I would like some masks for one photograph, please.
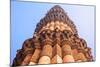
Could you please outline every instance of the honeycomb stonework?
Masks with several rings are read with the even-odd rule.
[[[69,17],[68,17],[66,13],[59,5],[56,5],[48,11],[44,18],[43,17],[37,25],[34,33],[32,38],[30,38],[24,41],[22,48],[18,50],[15,58],[14,58],[12,66],[28,65],[43,64],[50,64],[61,63],[78,62],[93,61],[93,58],[91,54],[91,48],[87,47],[87,44],[85,40],[79,37],[78,32],[75,25],[74,24],[72,20],[71,21]]]

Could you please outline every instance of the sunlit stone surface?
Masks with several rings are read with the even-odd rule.
[[[42,56],[39,61],[38,64],[50,64],[50,58],[47,56]]]
[[[85,40],[79,37],[76,27],[74,24],[63,9],[58,5],[55,5],[55,6],[51,8],[45,16],[45,17],[40,20],[40,21],[36,26],[36,28],[34,32],[33,37],[26,40],[24,42],[21,49],[17,51],[16,57],[14,58],[12,66],[17,66],[24,65],[22,66],[28,65],[45,64],[52,64],[63,63],[76,62],[93,61],[93,58],[91,54],[91,48],[87,47],[87,44]]]

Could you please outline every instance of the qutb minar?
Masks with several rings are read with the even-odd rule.
[[[76,27],[73,22],[68,16],[64,10],[64,9],[59,6],[60,5],[56,5],[50,9],[47,13],[44,18],[41,19],[37,25],[32,38],[30,38],[24,41],[24,42],[21,49],[18,50],[15,58],[14,58],[12,66],[30,65],[45,64],[54,64],[61,63],[78,62],[86,62],[93,61],[93,57],[91,52],[91,48],[88,47],[86,41],[79,36]]]

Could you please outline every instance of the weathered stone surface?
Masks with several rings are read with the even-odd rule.
[[[93,58],[91,54],[91,48],[87,47],[87,44],[85,40],[79,37],[78,32],[75,25],[74,25],[73,21],[69,18],[64,10],[65,9],[63,9],[58,5],[55,6],[49,10],[45,17],[41,19],[39,23],[37,25],[34,33],[32,38],[25,40],[23,44],[21,49],[17,51],[17,53],[12,65],[13,66],[27,65],[44,64],[50,64],[61,63],[76,62],[93,61]]]
[[[72,55],[65,55],[63,59],[63,63],[74,62],[75,62],[75,61]]]
[[[50,64],[50,57],[46,56],[41,56],[43,57],[40,57],[38,64]]]

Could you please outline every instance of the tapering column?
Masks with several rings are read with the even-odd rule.
[[[49,35],[48,36],[47,31],[45,31],[44,34],[44,40],[42,42],[42,47],[43,45],[40,58],[38,64],[50,64],[51,59],[52,55],[52,42]],[[49,31],[48,33],[50,33]]]
[[[53,52],[53,55],[51,61],[52,64],[58,63],[62,63],[62,51],[60,45],[56,44],[55,46],[54,44],[53,50],[52,54]]]
[[[86,61],[87,61],[87,60],[84,54],[82,53],[78,53],[77,56],[77,61],[75,62],[81,62],[84,61],[82,62]]]
[[[21,64],[22,66],[27,65],[28,65],[32,56],[32,52],[34,52],[30,50],[32,49],[28,49],[28,47],[26,51],[24,51],[25,57]]]
[[[77,61],[77,56],[78,52],[77,48],[73,48],[72,50],[72,54],[74,58],[75,61]]]
[[[70,40],[69,42],[67,37],[69,36],[65,34],[68,34],[66,33],[61,35],[63,35],[62,45],[62,49],[63,59],[63,63],[70,62],[75,62],[74,57],[72,55],[72,51],[71,46],[72,46],[70,42]]]
[[[30,61],[29,65],[34,65],[38,63],[39,58],[41,50],[36,48],[35,51],[32,56]]]
[[[71,49],[72,44],[69,39],[72,35],[72,34],[70,30],[66,31],[68,30],[64,30],[62,34],[62,40],[61,44],[62,48],[63,62],[64,63],[71,62],[75,62],[74,58],[72,54],[72,47]]]
[[[34,48],[32,44],[33,44],[32,38],[28,39],[24,42],[24,43],[22,48],[23,52],[24,57],[25,56],[21,64],[22,66],[27,65],[28,65],[32,56],[33,51],[34,53]]]
[[[23,61],[21,65],[24,66],[28,65],[30,60],[32,56],[32,54],[28,54]]]
[[[63,57],[63,63],[70,62],[75,62],[74,57],[72,55],[72,51],[70,46],[66,44],[65,43],[62,47]]]
[[[54,46],[53,47],[53,56],[51,62],[51,63],[55,64],[56,63],[62,63],[62,51],[60,46],[61,44],[60,45],[61,33],[59,26],[58,28],[59,23],[60,22],[56,21],[54,34],[53,36],[55,37],[53,37],[54,43],[53,41]],[[54,51],[55,51],[55,52],[54,53]]]
[[[33,52],[31,59],[30,58],[30,62],[29,65],[33,65],[37,64],[40,56],[41,50],[41,45],[39,41],[39,35],[35,34],[33,37],[34,39],[33,40],[35,48],[34,54]]]
[[[41,56],[39,60],[38,64],[50,64],[51,59],[52,55],[52,46],[48,44],[46,46],[45,44],[42,50],[41,55]]]

